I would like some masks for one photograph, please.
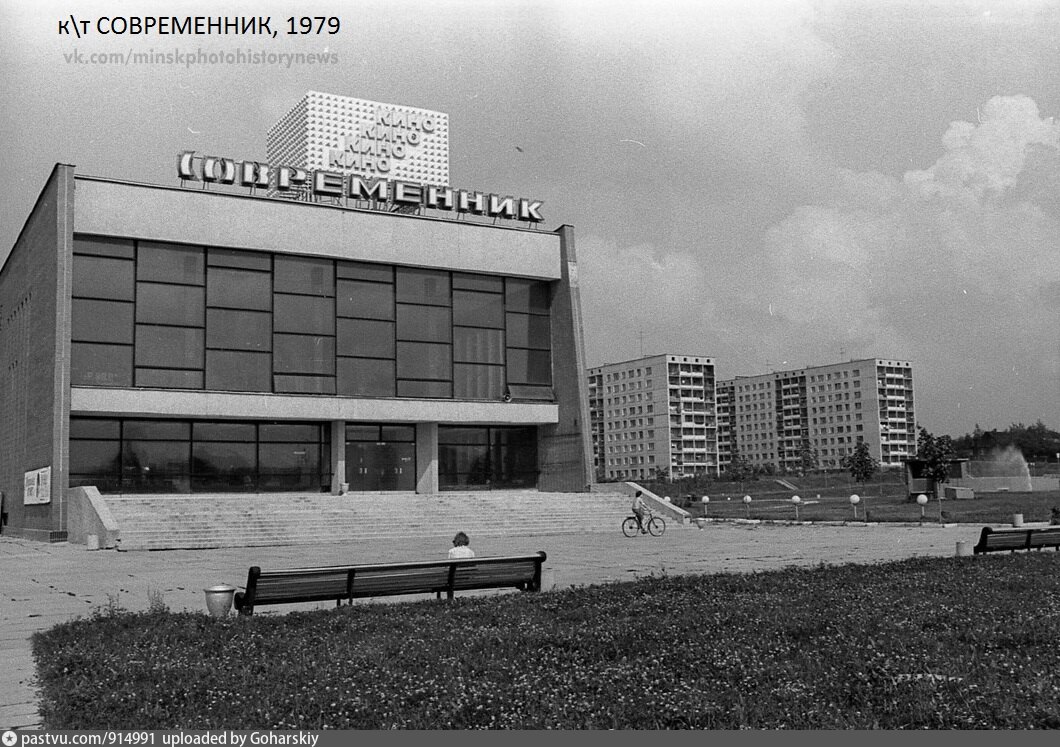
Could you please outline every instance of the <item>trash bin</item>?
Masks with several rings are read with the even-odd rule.
[[[218,617],[223,617],[227,616],[232,608],[234,599],[235,587],[225,584],[221,584],[204,589],[207,607],[211,616]]]
[[[1012,523],[1013,527],[1023,527],[1023,513],[1017,513],[1012,515]]]
[[[956,555],[959,557],[971,556],[973,553],[972,547],[967,541],[956,541]]]

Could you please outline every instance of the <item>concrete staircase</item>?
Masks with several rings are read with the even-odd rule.
[[[546,493],[534,491],[443,493],[434,495],[355,493],[339,496],[323,494],[198,494],[191,496],[124,495],[102,497],[119,528],[118,550],[210,548],[315,544],[413,536],[438,538],[443,545],[459,529],[473,536],[523,536],[604,531],[616,532],[629,511],[629,499],[618,493]]]

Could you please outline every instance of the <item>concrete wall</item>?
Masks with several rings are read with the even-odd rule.
[[[69,310],[74,183],[72,166],[56,165],[0,272],[0,489],[8,522],[2,532],[46,541],[65,540],[65,492],[68,452]],[[51,501],[38,505],[24,505],[24,472],[51,466]]]
[[[95,537],[96,549],[115,548],[120,540],[120,529],[107,504],[95,487],[77,487],[68,491],[67,496],[68,511],[67,528],[68,542],[75,544],[89,544],[89,537]]]
[[[553,287],[551,311],[553,388],[559,410],[557,423],[539,427],[538,456],[540,470],[539,489],[543,491],[566,492],[588,491],[592,482],[592,448],[583,334],[577,267],[573,230],[571,226],[562,226],[558,232],[561,239],[563,276]]]
[[[374,211],[360,211],[318,204],[208,191],[131,184],[79,177],[75,231],[85,233],[297,254],[495,274],[556,279],[561,278],[559,238],[554,233],[450,221]]]

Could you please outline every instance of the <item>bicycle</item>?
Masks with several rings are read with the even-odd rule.
[[[651,535],[656,537],[660,536],[664,533],[666,525],[662,517],[652,513],[643,523],[644,528]],[[640,533],[640,527],[637,518],[634,514],[624,519],[622,523],[622,528],[623,534],[627,537],[633,537]]]

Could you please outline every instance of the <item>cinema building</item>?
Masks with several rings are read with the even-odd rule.
[[[226,180],[242,163],[191,158],[198,178],[184,185],[160,186],[82,175],[71,165],[56,164],[0,272],[0,484],[3,496],[4,533],[47,541],[66,540],[75,490],[90,486],[103,496],[128,496],[329,495],[346,502],[360,493],[438,495],[449,492],[522,490],[578,493],[592,482],[573,228],[546,229],[503,215],[486,216],[490,195],[461,196],[444,187],[440,204],[425,206],[426,188],[405,186],[405,204],[393,204],[394,186],[364,181],[374,195],[351,194],[347,177],[288,171],[308,189],[343,182],[340,195],[319,191],[308,198],[269,197]],[[245,171],[248,182],[277,174],[258,163]]]

